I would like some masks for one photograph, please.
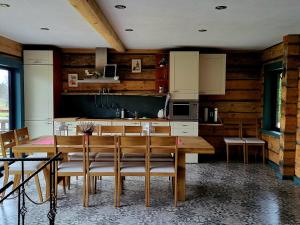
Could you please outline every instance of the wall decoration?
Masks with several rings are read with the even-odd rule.
[[[132,73],[141,73],[141,59],[132,59]]]
[[[78,74],[68,74],[68,86],[71,87],[78,87]]]

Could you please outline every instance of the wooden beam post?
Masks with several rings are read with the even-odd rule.
[[[70,4],[72,4],[75,9],[92,25],[97,32],[101,34],[104,38],[111,46],[111,47],[120,52],[124,52],[125,48],[123,44],[107,19],[99,6],[95,0],[69,0]]]

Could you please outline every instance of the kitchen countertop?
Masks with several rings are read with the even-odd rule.
[[[97,119],[91,118],[87,118],[74,117],[70,118],[55,118],[54,121],[61,122],[68,122],[85,121],[114,121],[119,122],[117,121],[124,122],[160,122],[168,122],[171,120],[167,119],[153,118],[149,118],[141,119],[143,118],[133,119],[129,118],[125,119],[117,118],[110,118],[112,119],[106,118],[108,119],[102,118]]]

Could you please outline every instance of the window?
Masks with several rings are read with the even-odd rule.
[[[280,75],[277,75],[277,84],[276,91],[277,89],[276,94],[276,117],[274,123],[275,121],[274,128],[277,129],[279,132],[280,130],[280,126],[281,110],[281,99],[282,85],[282,81],[281,76],[282,78],[282,73],[278,74]]]
[[[264,70],[264,100],[263,123],[263,129],[273,131],[280,131],[281,106],[282,98],[281,100],[282,84],[282,79],[281,81],[282,73],[282,62],[277,62],[267,65],[265,65]]]
[[[4,132],[9,130],[10,106],[10,102],[9,83],[9,71],[6,69],[1,69],[0,67],[0,132]]]

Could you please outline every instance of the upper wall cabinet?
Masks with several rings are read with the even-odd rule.
[[[199,95],[225,95],[226,72],[226,54],[200,54],[199,57]]]
[[[33,64],[44,65],[42,64],[48,65],[52,65],[53,63],[53,51],[43,50],[26,50],[23,52],[24,56],[24,64]]]
[[[199,51],[171,51],[170,54],[170,91],[172,99],[199,99],[199,92],[198,88],[199,80]]]

